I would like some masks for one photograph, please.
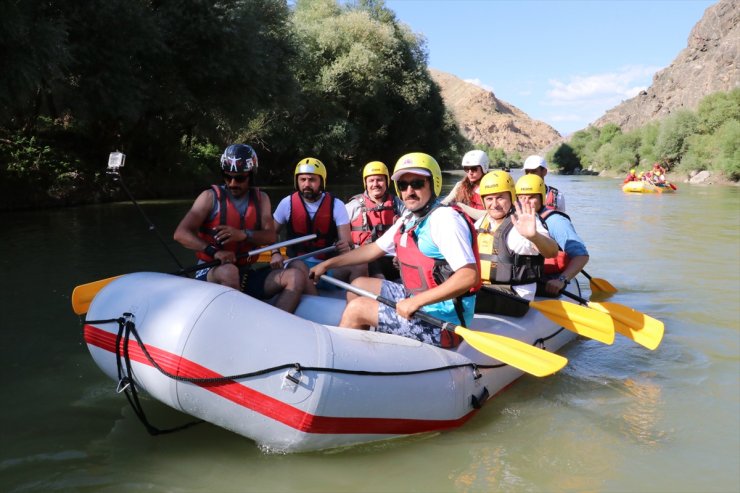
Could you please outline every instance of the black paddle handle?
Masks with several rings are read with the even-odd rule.
[[[530,301],[515,295],[506,292],[489,285],[482,285],[481,288],[483,290],[503,297],[523,304],[529,305]]]
[[[413,313],[413,317],[417,318],[443,330],[454,332],[456,325],[449,322],[437,318],[421,310],[418,310]],[[395,309],[396,307],[396,302],[394,301],[378,295],[376,298],[377,301]]]

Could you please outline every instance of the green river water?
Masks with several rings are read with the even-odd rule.
[[[612,300],[664,320],[667,333],[661,346],[653,353],[620,336],[612,347],[581,338],[563,349],[571,363],[556,375],[543,379],[527,376],[488,403],[466,426],[454,431],[335,451],[288,455],[265,454],[248,439],[207,424],[167,436],[149,437],[113,383],[94,364],[83,341],[80,320],[71,312],[70,295],[74,286],[118,274],[144,270],[171,272],[177,267],[130,203],[1,214],[5,240],[0,243],[3,280],[0,332],[2,448],[0,452],[0,491],[163,492],[557,492],[561,491],[740,492],[740,188],[679,185],[678,193],[670,195],[625,195],[617,179],[554,176],[547,179],[566,193],[568,210],[592,255],[586,271],[620,288]],[[174,227],[190,205],[189,201],[146,202],[141,205],[185,266],[194,263],[191,254],[169,240]],[[148,399],[144,403],[152,421],[163,426],[182,421],[182,415]],[[270,190],[274,206],[286,190]]]

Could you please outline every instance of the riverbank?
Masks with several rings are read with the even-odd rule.
[[[680,183],[696,185],[719,185],[740,186],[740,181],[736,181],[729,178],[721,172],[708,171],[693,171],[688,174],[675,172],[670,172],[666,174],[667,181],[674,183]],[[602,177],[623,178],[626,174],[623,172],[615,172],[611,170],[603,170],[599,172],[589,172],[586,174],[595,174]]]

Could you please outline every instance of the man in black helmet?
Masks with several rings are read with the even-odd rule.
[[[234,144],[226,148],[221,158],[221,170],[224,184],[213,185],[198,196],[191,208],[176,228],[173,238],[187,248],[195,251],[200,263],[218,260],[220,265],[198,271],[195,278],[226,285],[259,299],[266,299],[280,293],[275,306],[289,312],[294,312],[307,283],[304,276],[292,269],[250,268],[257,258],[236,256],[264,245],[275,243],[277,235],[272,217],[269,197],[253,185],[258,165],[257,155],[250,145]]]

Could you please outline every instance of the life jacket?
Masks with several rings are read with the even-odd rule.
[[[227,225],[240,230],[246,229],[255,230],[261,229],[260,193],[258,188],[248,188],[248,205],[244,215],[241,215],[223,186],[212,185],[211,189],[215,195],[216,203],[212,212],[213,217],[202,224],[198,232],[199,237],[210,244],[224,250],[233,251],[237,256],[254,249],[257,245],[247,240],[240,242],[231,242],[222,246],[217,243],[215,236],[217,225]],[[244,265],[254,263],[258,258],[245,256],[236,260],[236,265]],[[214,258],[199,250],[196,254],[198,259],[209,263]]]
[[[351,200],[359,201],[360,207],[360,211],[356,218],[350,223],[351,229],[352,240],[355,245],[361,245],[374,242],[388,229],[391,227],[398,217],[398,210],[396,201],[391,194],[387,193],[382,204],[376,204],[365,192],[354,196]]]
[[[317,234],[316,239],[287,247],[287,253],[289,257],[293,257],[321,249],[330,246],[338,240],[337,226],[333,216],[334,197],[326,191],[312,220],[307,209],[303,198],[299,192],[295,192],[291,195],[290,214],[290,219],[287,224],[289,239],[295,238],[311,234]],[[316,255],[316,259],[324,259],[330,256],[325,254]]]
[[[455,273],[445,258],[439,259],[429,257],[423,254],[417,244],[417,229],[432,212],[438,207],[448,207],[437,203],[423,216],[417,219],[413,226],[406,230],[406,223],[402,224],[395,233],[394,240],[401,277],[405,288],[412,294],[423,292],[440,285]],[[466,293],[453,299],[453,304],[457,317],[463,326],[467,325],[462,304],[462,297],[474,295],[480,288],[480,281]],[[455,206],[450,206],[464,218],[471,232],[472,246],[478,268],[480,268],[480,257],[478,253],[475,228],[472,222],[462,210]],[[444,348],[456,347],[462,340],[458,335],[446,330],[442,330],[440,346]]]
[[[542,277],[544,260],[543,255],[528,255],[516,254],[508,248],[507,241],[508,233],[514,228],[510,213],[494,232],[490,231],[490,217],[486,215],[478,231],[478,249],[480,253],[481,265],[481,278],[483,283],[506,285],[512,286],[533,283]]]
[[[550,275],[562,273],[570,262],[569,256],[559,247],[558,254],[553,258],[544,258],[544,275]],[[553,208],[548,207],[544,207],[539,216],[547,229],[546,219],[554,214],[560,215],[566,218],[570,221],[570,217],[568,215]]]
[[[545,206],[550,207],[556,209],[558,208],[558,204],[559,190],[556,188],[548,186],[546,195],[545,200]]]
[[[480,210],[485,210],[485,207],[482,200],[481,196],[477,193],[473,193],[471,196],[469,205],[474,208]]]

